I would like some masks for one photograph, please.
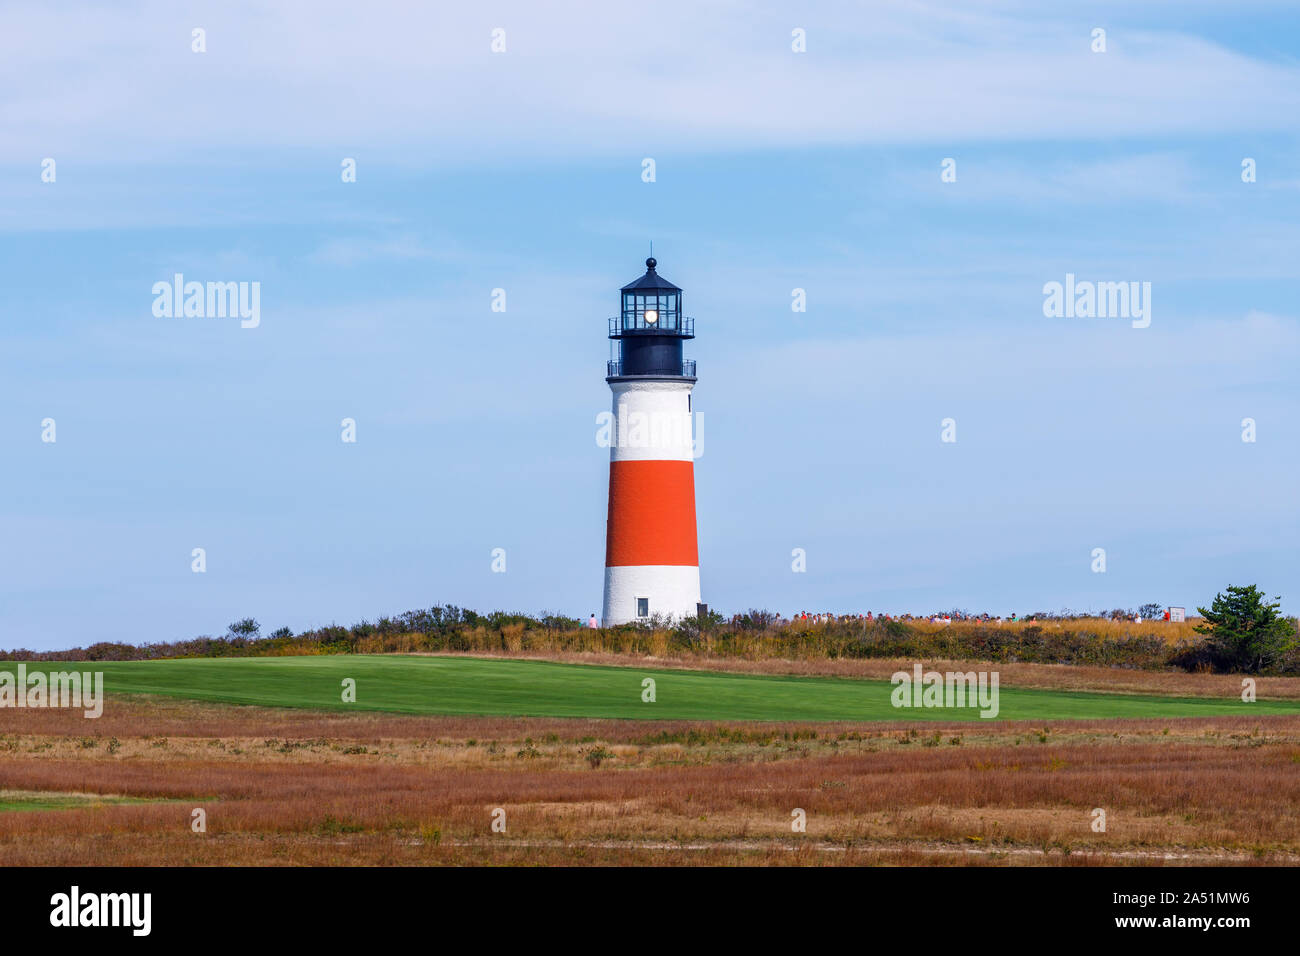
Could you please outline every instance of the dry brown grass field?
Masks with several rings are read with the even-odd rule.
[[[1134,865],[1300,863],[1300,717],[1061,722],[1050,726],[1009,723],[772,724],[479,717],[413,717],[254,708],[145,697],[122,697],[93,722],[64,711],[0,710],[0,807],[18,805],[27,794],[95,795],[151,801],[50,810],[0,809],[0,855],[11,865],[483,864]],[[206,833],[190,830],[194,807],[207,812]],[[1092,831],[1092,809],[1106,809],[1106,832]],[[806,811],[806,833],[790,829],[794,809]],[[492,813],[505,810],[506,832],[492,832]]]

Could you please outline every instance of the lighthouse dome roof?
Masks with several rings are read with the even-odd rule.
[[[621,288],[621,292],[635,292],[658,291],[681,292],[680,288],[657,274],[656,269],[657,261],[652,257],[646,260],[647,271],[643,276]]]

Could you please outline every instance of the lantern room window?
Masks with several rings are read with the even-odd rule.
[[[646,330],[662,329],[668,331],[674,331],[680,329],[681,305],[681,293],[645,294],[623,294],[622,327],[629,330],[641,329]]]

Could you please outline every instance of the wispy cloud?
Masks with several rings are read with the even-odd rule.
[[[1251,58],[1201,37],[1150,29],[1140,32],[1112,28],[1106,54],[1089,52],[1090,7],[1064,4],[1049,18],[1009,20],[1004,5],[934,4],[821,4],[796,13],[676,0],[646,7],[572,2],[502,5],[487,15],[478,8],[384,2],[361,5],[286,1],[273,6],[234,3],[197,12],[158,0],[144,0],[130,17],[83,7],[74,21],[60,9],[37,3],[11,4],[0,49],[0,118],[6,130],[0,160],[14,162],[59,153],[100,160],[307,146],[383,154],[391,161],[500,161],[508,156],[595,155],[621,151],[692,151],[833,143],[948,142],[1037,139],[1100,140],[1174,132],[1290,129],[1300,108],[1300,67]],[[808,53],[791,53],[790,30],[798,24],[808,31]],[[190,52],[190,30],[207,29],[207,53]],[[490,53],[490,30],[506,29],[507,52]]]

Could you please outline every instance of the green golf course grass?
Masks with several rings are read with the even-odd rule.
[[[12,791],[0,790],[0,812],[12,811],[55,810],[127,804],[138,804],[165,801],[117,796],[107,796],[89,793],[54,793],[31,791]]]
[[[705,720],[822,721],[980,720],[978,708],[894,708],[889,697],[893,688],[888,681],[776,676],[568,664],[530,660],[374,655],[27,664],[28,672],[103,671],[106,692],[152,694],[228,703],[330,710],[365,710],[428,715],[481,715]],[[1243,702],[1238,698],[1185,698],[1004,688],[1000,688],[998,720],[1026,720],[1194,717],[1300,714],[1300,701]],[[347,677],[356,681],[356,703],[342,702],[342,683]],[[656,682],[654,703],[642,702],[642,680],[649,676]],[[15,672],[16,664],[3,662],[0,671]]]

